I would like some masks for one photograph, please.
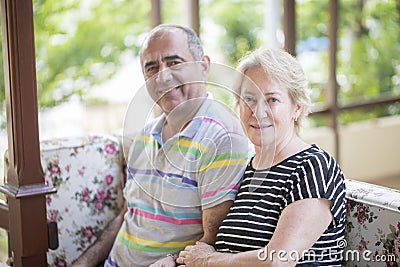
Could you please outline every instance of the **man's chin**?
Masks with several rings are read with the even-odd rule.
[[[173,101],[170,99],[163,99],[157,103],[161,108],[163,111],[168,112],[166,111],[171,111],[177,107],[180,103],[179,101]]]

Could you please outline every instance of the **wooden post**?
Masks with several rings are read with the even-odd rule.
[[[338,0],[329,0],[329,12],[330,16],[329,25],[329,65],[328,88],[328,93],[327,98],[330,111],[329,123],[331,128],[334,132],[335,157],[338,162],[340,162],[340,153],[339,149],[340,145],[337,118],[339,113],[338,100],[338,86],[336,77],[337,57],[336,59],[337,51],[337,42],[338,20]]]
[[[150,24],[151,28],[153,28],[160,24],[161,24],[162,19],[161,18],[161,5],[160,0],[151,0],[151,9]]]
[[[7,113],[9,167],[6,172],[5,184],[0,187],[0,191],[7,195],[9,219],[10,244],[14,260],[14,267],[42,266],[47,267],[46,253],[48,248],[48,235],[46,213],[45,195],[54,192],[54,188],[49,188],[45,183],[40,161],[40,156],[38,126],[38,116],[34,40],[33,17],[33,7],[32,0],[1,0],[2,24],[2,34],[4,73]]]
[[[189,0],[188,3],[189,22],[189,27],[190,27],[196,32],[199,37],[200,35],[200,27],[199,8],[199,0]]]
[[[285,42],[284,46],[285,50],[291,54],[291,55],[296,56],[296,31],[295,0],[285,0],[283,1],[284,5],[283,26],[284,30]]]

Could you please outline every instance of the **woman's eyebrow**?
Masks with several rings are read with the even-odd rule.
[[[281,93],[277,91],[275,92],[268,92],[263,95],[281,95]]]

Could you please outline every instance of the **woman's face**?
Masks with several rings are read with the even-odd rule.
[[[276,146],[288,139],[292,137],[295,133],[294,121],[300,113],[300,107],[294,104],[289,95],[288,90],[280,86],[275,82],[271,82],[264,71],[261,67],[249,69],[245,72],[246,77],[241,86],[240,105],[240,115],[242,123],[251,142],[257,147],[268,146],[272,145]]]

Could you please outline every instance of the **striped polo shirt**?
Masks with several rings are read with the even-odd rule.
[[[325,198],[332,202],[331,212],[334,218],[330,225],[319,239],[299,262],[297,266],[341,266],[343,248],[341,245],[344,238],[345,208],[345,190],[344,177],[338,165],[330,155],[315,145],[312,147],[292,156],[280,163],[268,169],[262,170],[253,169],[250,162],[244,174],[243,181],[234,204],[220,228],[217,236],[216,249],[221,252],[236,253],[264,248],[269,242],[274,232],[283,209],[295,201],[310,198]],[[292,258],[298,256],[293,254]]]
[[[131,148],[128,166],[128,179],[123,193],[128,205],[128,211],[125,215],[123,224],[118,234],[112,250],[105,266],[147,266],[164,257],[169,253],[178,252],[201,238],[203,234],[202,221],[202,210],[209,208],[228,200],[234,200],[238,190],[240,180],[248,162],[248,140],[244,133],[239,120],[234,114],[221,104],[208,98],[201,106],[193,120],[186,126],[184,130],[162,143],[160,135],[165,119],[164,115],[149,123],[145,128],[136,138]]]

